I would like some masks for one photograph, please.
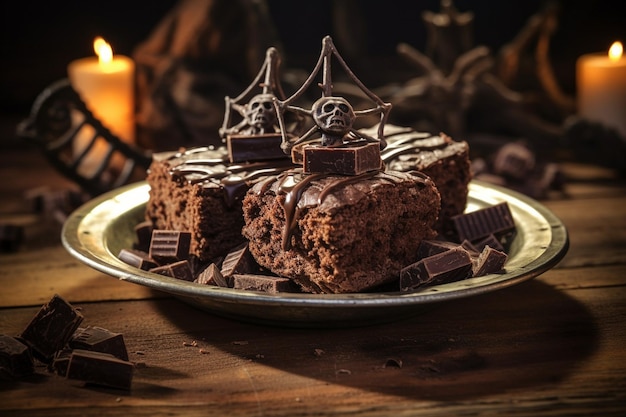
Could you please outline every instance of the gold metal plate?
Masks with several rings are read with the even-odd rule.
[[[133,226],[144,219],[144,212],[149,194],[149,185],[144,182],[128,185],[95,198],[78,209],[67,219],[62,232],[62,243],[71,254],[94,269],[120,279],[169,293],[187,303],[209,312],[240,320],[293,327],[350,326],[387,322],[416,315],[433,304],[481,294],[505,288],[536,277],[557,264],[568,251],[568,237],[566,228],[554,214],[538,202],[518,193],[500,187],[472,180],[469,189],[467,212],[507,201],[516,223],[517,232],[511,244],[505,273],[489,275],[441,285],[426,287],[410,293],[397,292],[346,294],[269,294],[203,285],[166,277],[137,269],[119,260],[117,256],[121,249],[131,247],[136,238]]]

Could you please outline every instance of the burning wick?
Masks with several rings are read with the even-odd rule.
[[[611,46],[609,50],[608,55],[611,61],[617,61],[621,59],[623,52],[623,46],[621,42],[617,41],[611,45]]]

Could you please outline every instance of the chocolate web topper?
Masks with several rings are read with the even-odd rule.
[[[386,145],[384,138],[384,127],[392,104],[384,102],[364,85],[350,69],[336,49],[330,35],[323,38],[321,52],[315,67],[303,85],[290,97],[284,100],[277,100],[277,117],[283,137],[281,147],[287,153],[296,145],[315,141],[319,138],[312,138],[316,133],[321,133],[321,145],[327,147],[338,147],[348,143],[361,142],[367,143],[379,142],[382,150]],[[333,83],[332,85],[331,60],[333,55],[352,82],[361,89],[373,103],[374,107],[362,110],[355,110],[345,98],[332,95]],[[315,124],[293,142],[289,141],[286,133],[284,115],[287,110],[312,118]],[[322,97],[315,102],[309,110],[296,106],[292,104],[303,95],[314,82],[320,70],[323,70],[322,83],[317,84],[322,90]],[[353,128],[355,120],[359,117],[375,115],[380,113],[380,121],[376,138],[370,136]]]
[[[247,135],[259,135],[277,132],[279,127],[276,112],[276,106],[274,102],[276,98],[284,99],[285,95],[279,80],[279,70],[280,58],[276,48],[272,47],[267,50],[265,60],[257,75],[247,88],[238,96],[234,98],[225,96],[225,111],[223,123],[219,133],[223,140],[227,140],[228,135],[238,134]],[[237,111],[242,119],[239,123],[232,125],[232,110]],[[254,94],[255,88],[262,88],[262,93]]]

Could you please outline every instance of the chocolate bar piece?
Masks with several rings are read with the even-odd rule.
[[[30,347],[36,357],[46,363],[50,362],[57,351],[61,349],[67,344],[78,327],[83,320],[83,315],[66,301],[58,295],[54,295],[52,299],[41,308],[22,333],[21,337]]]
[[[65,377],[66,375],[70,357],[73,349],[69,348],[65,348],[56,352],[52,361],[49,366],[49,370],[61,376]]]
[[[487,245],[480,254],[473,268],[473,276],[477,277],[489,274],[502,272],[503,268],[509,256],[505,253],[497,250]]]
[[[128,355],[124,340],[123,335],[119,333],[115,333],[103,328],[94,326],[89,326],[85,328],[79,328],[72,337],[69,343],[69,347],[75,349],[80,349],[94,351],[111,354],[120,359],[128,361]]]
[[[11,380],[20,378],[34,373],[34,365],[32,356],[28,346],[13,337],[6,335],[0,335],[0,380]]]
[[[165,264],[183,260],[189,258],[189,253],[191,241],[191,233],[182,231],[158,230],[153,230],[149,252],[150,257],[162,265]]]
[[[457,281],[470,277],[472,272],[472,262],[469,253],[464,249],[460,247],[456,247],[447,251],[439,253],[423,259],[402,269],[400,273],[400,287],[401,291],[409,291],[425,285],[434,285]]]
[[[157,273],[158,274],[187,281],[193,281],[194,277],[190,266],[187,260],[180,261],[164,265],[154,268],[150,269],[149,272]]]
[[[444,252],[460,245],[449,241],[437,240],[422,240],[419,245],[417,254],[419,259],[426,258],[433,255]]]
[[[131,362],[122,360],[110,354],[79,349],[72,350],[67,368],[66,377],[70,379],[76,379],[92,384],[128,390],[131,388],[132,379],[134,367]]]
[[[479,254],[487,245],[492,248],[502,252],[504,252],[504,248],[502,244],[499,239],[494,236],[496,235],[491,234],[486,237],[475,242],[473,242],[474,247],[478,250]]]
[[[15,225],[11,224],[0,224],[0,252],[5,253],[9,253],[17,251],[22,242],[24,234],[24,230],[22,226]]]
[[[127,264],[135,267],[142,270],[149,270],[158,266],[158,264],[151,258],[149,254],[143,251],[136,249],[123,249],[119,252],[118,257],[119,259]]]
[[[229,252],[222,263],[221,272],[224,277],[230,277],[235,274],[249,274],[258,272],[259,267],[249,251],[248,244],[244,243]]]
[[[460,241],[466,240],[473,242],[493,234],[497,236],[515,230],[515,224],[509,207],[507,202],[503,202],[495,205],[484,208],[468,213],[453,216],[452,220]]]
[[[282,140],[282,135],[278,133],[273,134],[249,135],[231,135],[227,137],[227,146],[229,158],[231,163],[242,162],[250,162],[266,160],[281,159],[289,157],[281,148]]]
[[[223,275],[218,267],[212,262],[208,267],[203,270],[194,281],[194,282],[207,285],[212,285],[222,287],[229,287],[228,283],[226,279]]]
[[[135,249],[145,252],[149,252],[152,236],[153,230],[153,226],[152,222],[148,221],[144,221],[136,225],[134,229],[137,239],[137,241],[135,245]]]
[[[356,175],[370,171],[381,170],[382,162],[380,151],[380,144],[376,143],[368,143],[359,145],[348,145],[336,147],[313,145],[302,146],[303,158],[303,171],[306,173],[333,173],[345,175]]]
[[[264,292],[273,294],[281,292],[299,292],[299,289],[295,283],[290,279],[282,277],[245,274],[236,274],[232,276],[234,289],[239,289]]]

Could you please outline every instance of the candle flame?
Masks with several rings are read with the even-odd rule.
[[[94,50],[99,60],[99,64],[107,64],[112,61],[113,53],[110,44],[105,41],[102,37],[96,37],[93,44]]]
[[[611,45],[608,54],[611,61],[616,61],[620,60],[621,57],[623,52],[623,46],[621,42],[617,41]]]

